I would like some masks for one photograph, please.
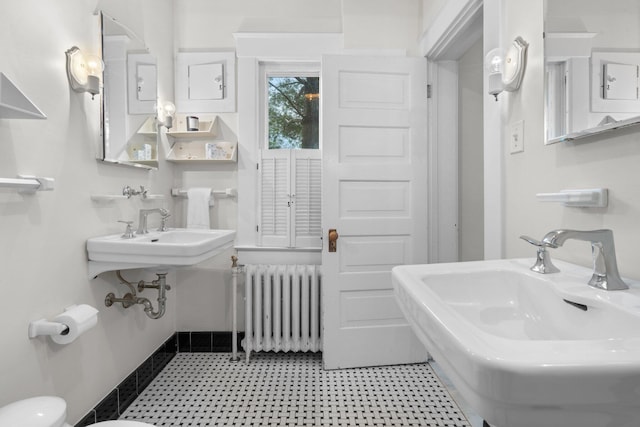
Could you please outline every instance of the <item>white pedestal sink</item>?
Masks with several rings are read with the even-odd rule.
[[[495,427],[637,427],[640,423],[640,283],[628,280],[629,290],[606,291],[587,286],[592,270],[563,262],[553,261],[562,272],[543,275],[528,270],[533,260],[499,260],[476,262],[404,266],[393,268],[392,277],[397,300],[417,335],[474,411]]]
[[[156,267],[161,268],[194,265],[218,254],[232,246],[236,234],[235,230],[188,229],[174,228],[163,232],[155,231],[129,239],[123,238],[121,234],[117,234],[91,238],[87,240],[87,248],[89,263],[89,277],[93,278],[102,272],[127,269]]]

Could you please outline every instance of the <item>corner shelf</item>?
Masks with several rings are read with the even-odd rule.
[[[199,141],[195,142],[176,142],[169,154],[167,161],[178,163],[233,163],[237,162],[237,143],[233,143],[225,141],[215,141],[211,142]],[[208,158],[206,154],[209,144],[215,144],[216,148],[216,152],[222,153],[216,157]]]
[[[4,73],[0,72],[0,119],[47,119],[46,115],[25,96],[18,88]]]
[[[119,160],[123,162],[158,168],[158,162],[157,123],[155,117],[148,117],[132,136],[128,142],[124,151],[123,151]]]
[[[145,121],[138,129],[135,133],[141,135],[148,137],[155,138],[157,137],[157,126],[155,117],[148,117]]]
[[[54,189],[55,183],[55,178],[39,177],[27,175],[18,175],[18,178],[0,178],[0,188],[16,189],[21,193],[34,193],[37,191],[50,191]]]
[[[167,156],[167,161],[177,163],[208,164],[237,163],[237,138],[234,132],[217,116],[210,120],[205,119],[199,122],[203,130],[197,131],[182,131],[185,127],[186,118],[182,115],[177,121],[176,131],[167,132],[167,135],[173,138],[174,142],[170,151]]]

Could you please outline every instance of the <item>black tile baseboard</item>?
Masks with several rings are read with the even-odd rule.
[[[164,343],[132,373],[103,399],[99,404],[77,423],[74,427],[85,427],[103,421],[116,420],[127,409],[177,353],[187,353],[204,352],[211,353],[232,351],[232,332],[196,331],[192,332],[177,332]],[[238,345],[244,337],[244,332],[238,332]]]
[[[232,332],[199,331],[197,332],[177,332],[178,348],[178,353],[186,353],[205,352],[209,353],[224,352],[232,352]],[[238,332],[238,348],[240,351],[240,343],[244,336],[244,332]]]
[[[176,332],[150,356],[132,373],[113,390],[93,409],[74,426],[76,427],[85,427],[103,421],[116,420],[161,371],[178,352],[178,335]]]

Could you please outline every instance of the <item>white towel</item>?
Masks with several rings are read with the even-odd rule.
[[[187,221],[186,228],[206,229],[210,229],[210,221],[209,210],[213,203],[213,199],[211,195],[211,188],[189,188],[187,191],[188,204],[187,205]]]

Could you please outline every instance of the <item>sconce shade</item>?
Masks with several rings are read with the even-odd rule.
[[[169,101],[162,103],[159,109],[158,114],[158,125],[164,126],[168,129],[171,129],[173,126],[173,118],[176,111],[175,105],[172,102]]]
[[[163,104],[163,111],[166,116],[171,116],[172,118],[175,113],[176,109],[175,105],[171,102],[168,101]]]
[[[163,104],[162,105],[162,112],[164,116],[164,125],[167,129],[171,129],[173,126],[173,116],[176,112],[176,107],[173,103],[173,102],[168,101]]]
[[[103,67],[103,63],[99,58],[92,56],[85,56],[78,47],[74,46],[66,51],[66,56],[67,74],[70,85],[73,90],[80,93],[87,92],[93,96],[99,93],[100,87],[100,79],[99,75]]]
[[[494,96],[497,102],[497,97],[503,90],[503,85],[502,81],[504,62],[504,53],[502,49],[498,48],[491,49],[485,57],[485,62],[484,66],[488,76],[488,93]]]

